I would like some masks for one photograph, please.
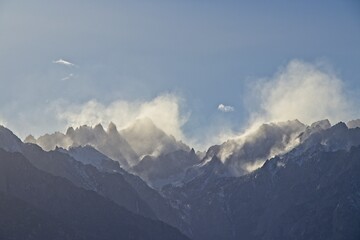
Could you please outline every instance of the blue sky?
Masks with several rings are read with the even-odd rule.
[[[311,1],[167,1],[29,1],[1,0],[0,5],[0,73],[1,92],[0,99],[0,121],[22,136],[32,133],[36,135],[64,129],[70,122],[58,118],[52,109],[61,105],[61,112],[74,105],[84,106],[92,99],[106,107],[115,101],[148,102],[159,96],[169,94],[177,96],[181,115],[185,119],[181,127],[186,136],[208,137],[206,133],[214,129],[219,132],[224,125],[234,129],[239,129],[247,124],[252,115],[253,105],[249,103],[253,87],[262,79],[271,79],[294,59],[319,66],[339,78],[344,86],[343,96],[358,107],[356,98],[360,91],[360,2],[347,0]],[[230,105],[235,111],[223,112],[218,110],[218,104]],[[77,65],[72,67],[53,62],[61,58]]]

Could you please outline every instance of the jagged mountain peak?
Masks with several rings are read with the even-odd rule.
[[[82,125],[81,125],[75,128],[75,131],[82,131],[91,130],[92,128],[93,127],[86,124]]]
[[[100,134],[98,133],[102,134],[106,132],[105,131],[102,125],[103,124],[98,123],[100,124],[95,125],[93,129],[94,129],[95,133]]]
[[[336,132],[338,133],[343,132],[343,133],[347,131],[348,129],[347,125],[343,122],[339,122],[332,126],[331,126],[329,121],[327,119],[325,120],[319,121],[312,124],[306,128],[304,132],[299,135],[300,142],[303,142],[308,139],[312,136],[316,136],[320,135],[324,133]]]
[[[32,139],[28,142],[36,143],[44,149],[48,151],[53,150],[57,147],[61,147],[68,150],[70,147],[91,145],[99,151],[117,161],[121,164],[122,167],[127,168],[131,162],[138,162],[138,156],[124,138],[118,132],[115,125],[113,123],[109,125],[108,133],[106,132],[101,124],[98,124],[94,127],[86,125],[82,125],[75,128],[71,127],[68,128],[65,134],[58,132],[41,136],[37,139]]]
[[[309,126],[307,126],[305,130],[299,134],[298,138],[299,140],[299,142],[303,142],[311,136],[311,135],[318,134],[318,133],[323,131],[324,130],[329,129],[332,127],[330,122],[328,119],[324,119],[324,120],[317,121],[313,123]]]
[[[338,122],[338,123],[332,126],[331,129],[338,131],[345,131],[349,129],[347,126],[344,122]]]
[[[70,128],[69,126],[65,134],[68,136],[73,136],[75,132],[74,128],[70,126]]]
[[[312,129],[327,129],[331,127],[331,124],[329,120],[327,119],[322,119],[324,120],[317,121],[311,124],[310,127]]]
[[[112,122],[110,122],[107,129],[108,134],[111,134],[118,133],[117,126]]]
[[[351,120],[345,124],[349,127],[347,128],[360,128],[360,119],[353,119],[355,120]]]
[[[36,140],[34,136],[30,134],[30,135],[27,136],[24,140],[24,142],[30,143],[34,143],[35,145],[36,141]]]

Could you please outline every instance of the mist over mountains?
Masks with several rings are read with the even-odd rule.
[[[123,129],[118,129],[113,122],[106,129],[100,124],[92,126],[69,127],[65,133],[55,132],[35,138],[30,135],[23,142],[7,128],[0,127],[0,157],[1,171],[0,186],[1,214],[0,237],[7,239],[83,239],[224,239],[357,239],[360,235],[360,130],[359,119],[333,125],[326,119],[307,125],[297,120],[265,123],[225,142],[209,147],[206,152],[199,152],[165,132],[148,118],[142,118]]]

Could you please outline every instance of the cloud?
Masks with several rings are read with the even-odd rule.
[[[76,66],[76,65],[68,61],[62,59],[58,59],[60,60],[53,61],[53,63],[67,66],[72,67]]]
[[[0,125],[5,126],[7,125],[7,121],[6,123],[5,119],[3,119],[0,115]]]
[[[70,62],[62,59],[58,59],[60,60],[53,61],[53,63],[66,66],[67,67],[79,67],[73,63]],[[75,77],[74,73],[70,73],[65,77],[61,78],[61,81],[66,81],[74,78]]]
[[[236,109],[235,108],[231,106],[227,106],[223,104],[219,104],[218,109],[219,111],[226,112],[232,112]]]
[[[69,75],[61,79],[63,81],[64,81],[74,78],[74,74],[72,73],[69,74]]]
[[[298,60],[293,60],[270,79],[261,80],[255,84],[251,92],[253,96],[258,96],[258,99],[252,99],[255,103],[248,106],[258,110],[252,114],[251,122],[270,122],[283,121],[297,119],[308,124],[323,119],[329,119],[332,123],[349,120],[360,115],[357,109],[347,96],[344,90],[343,81],[327,66],[321,63],[312,64]]]
[[[184,140],[185,138],[182,132],[181,127],[187,122],[187,116],[181,115],[180,110],[180,105],[181,99],[175,95],[169,94],[163,94],[149,101],[138,102],[132,102],[121,100],[117,100],[105,105],[97,100],[91,100],[85,103],[77,105],[71,105],[66,102],[58,102],[53,104],[52,108],[56,113],[57,118],[65,122],[69,126],[73,126],[88,125],[93,126],[100,123],[106,126],[111,122],[115,123],[119,129],[125,128],[131,124],[137,119],[147,117],[153,121],[155,125],[167,133],[172,135],[180,140]]]

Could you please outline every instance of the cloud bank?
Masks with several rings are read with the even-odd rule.
[[[219,104],[218,106],[218,110],[224,112],[232,112],[236,109],[234,107],[222,104]]]
[[[99,123],[106,125],[112,121],[121,129],[128,126],[139,118],[148,117],[161,129],[179,139],[204,149],[215,143],[220,143],[229,139],[245,136],[256,130],[259,125],[266,122],[278,122],[297,119],[304,123],[309,124],[316,121],[327,118],[333,123],[358,118],[359,112],[348,98],[344,89],[343,82],[331,69],[319,64],[313,64],[294,59],[277,72],[273,77],[256,81],[252,86],[250,90],[252,98],[247,107],[252,110],[247,126],[240,132],[236,133],[229,130],[229,126],[214,126],[214,129],[223,129],[219,131],[209,130],[207,136],[198,136],[193,139],[188,139],[183,135],[182,126],[187,122],[188,116],[180,114],[180,98],[172,94],[163,94],[149,101],[136,101],[132,102],[117,100],[105,105],[97,100],[91,100],[82,104],[75,105],[66,103],[56,104],[56,116],[68,126],[89,125],[93,126]],[[219,104],[218,110],[224,112],[231,112],[235,110],[231,105]]]
[[[185,140],[181,128],[187,120],[186,116],[180,114],[180,98],[171,94],[163,94],[149,101],[139,102],[132,102],[120,100],[114,101],[107,105],[103,104],[97,100],[91,100],[83,104],[75,105],[71,105],[65,102],[54,104],[53,108],[56,112],[57,118],[65,122],[67,126],[75,126],[86,125],[93,126],[100,123],[106,126],[111,122],[114,122],[118,127],[118,129],[124,128],[130,125],[137,119],[146,117],[151,119],[157,127],[180,140]]]

